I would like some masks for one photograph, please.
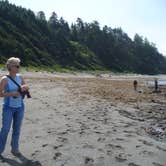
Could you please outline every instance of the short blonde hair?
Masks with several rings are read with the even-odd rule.
[[[6,66],[8,70],[9,70],[11,66],[16,65],[17,65],[22,61],[18,58],[16,57],[12,57],[8,59],[6,63]]]

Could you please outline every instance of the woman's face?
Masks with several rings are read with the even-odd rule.
[[[20,64],[18,63],[14,64],[13,63],[10,67],[10,71],[15,72],[13,73],[18,73],[20,68]]]

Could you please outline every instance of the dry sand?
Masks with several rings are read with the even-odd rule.
[[[23,155],[18,158],[11,155],[10,150],[10,146],[11,132],[10,132],[7,145],[4,154],[5,160],[0,162],[0,166],[89,166],[166,166],[166,99],[166,91],[164,87],[160,88],[161,93],[152,93],[153,89],[146,86],[146,81],[154,78],[147,76],[126,76],[108,76],[110,75],[97,76],[82,74],[66,74],[31,72],[24,72],[23,74],[31,89],[32,99],[25,99],[26,109],[22,130],[20,144],[20,149]],[[134,79],[138,79],[138,86],[140,93],[134,92],[132,83]],[[158,76],[159,79],[165,77],[163,76]],[[6,74],[1,72],[1,75]]]

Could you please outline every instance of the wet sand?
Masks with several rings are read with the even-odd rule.
[[[10,152],[10,146],[11,132],[10,132],[7,145],[4,154],[5,160],[0,161],[0,165],[5,166],[94,166],[166,166],[166,122],[166,88],[160,87],[161,93],[153,93],[153,88],[147,86],[145,81],[153,80],[153,76],[127,75],[123,76],[109,75],[96,75],[98,76],[83,74],[67,74],[31,72],[24,72],[23,74],[31,89],[32,99],[25,99],[26,110],[22,130],[20,145],[20,149],[23,155],[19,158],[12,156]],[[138,92],[133,91],[133,80],[138,79]],[[160,78],[164,78],[164,76],[157,76]]]

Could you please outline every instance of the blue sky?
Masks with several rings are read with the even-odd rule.
[[[58,17],[63,17],[69,24],[76,21],[79,16],[84,22],[91,22],[95,20],[99,22],[101,27],[106,25],[112,28],[121,27],[132,39],[136,32],[144,37],[147,37],[149,41],[155,43],[160,53],[166,55],[166,12],[166,0],[46,0],[48,1],[40,0],[9,0],[11,3],[30,9],[35,12],[43,11],[48,19],[53,11],[57,12]]]

